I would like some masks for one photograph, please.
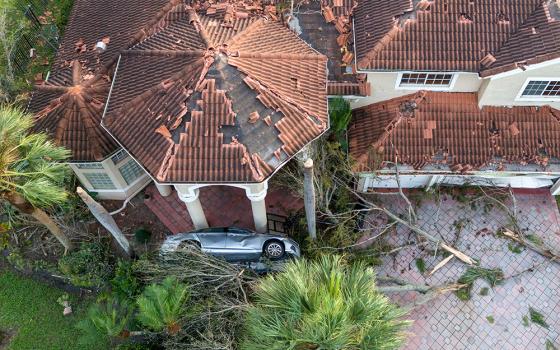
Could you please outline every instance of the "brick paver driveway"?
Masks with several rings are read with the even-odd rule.
[[[414,323],[405,349],[501,349],[560,349],[560,263],[549,261],[533,251],[517,247],[505,238],[496,237],[495,232],[512,223],[505,211],[486,199],[460,195],[441,194],[427,198],[411,195],[411,199],[417,203],[418,225],[433,234],[438,234],[463,252],[480,261],[480,266],[487,268],[501,268],[506,278],[504,282],[492,289],[484,280],[475,281],[470,301],[459,300],[454,293],[447,293],[413,310],[409,317]],[[430,277],[427,273],[444,258],[412,245],[384,258],[383,264],[378,270],[379,275],[389,275],[423,284],[433,286],[456,282],[466,269],[466,265],[454,259]],[[515,191],[515,203],[509,198],[503,199],[509,208],[516,208],[518,225],[528,234],[537,235],[547,244],[560,250],[560,216],[555,202],[547,190],[538,191]],[[394,246],[401,246],[415,239],[415,235],[403,226],[386,236],[387,242]],[[406,205],[398,195],[383,195],[381,201],[396,212],[406,215]],[[390,293],[390,298],[401,305],[409,303],[419,296],[416,292]],[[543,314],[548,329],[531,322],[528,316],[530,307]],[[424,259],[426,272],[420,273],[415,259]],[[376,221],[372,214],[367,220],[372,223]]]

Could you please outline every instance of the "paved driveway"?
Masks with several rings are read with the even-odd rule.
[[[502,284],[492,289],[485,281],[477,280],[473,286],[471,300],[461,301],[452,293],[447,293],[414,310],[409,317],[414,323],[405,349],[475,349],[480,350],[493,349],[560,349],[560,263],[551,262],[530,250],[518,247],[507,240],[496,236],[495,232],[501,227],[511,224],[511,220],[504,210],[500,209],[490,201],[462,195],[442,194],[428,198],[410,196],[417,203],[418,225],[432,233],[436,233],[465,253],[479,260],[482,267],[502,269],[506,278]],[[456,282],[466,269],[466,265],[454,259],[431,277],[427,273],[443,258],[413,245],[383,259],[383,265],[377,270],[380,275],[385,274],[432,286]],[[539,191],[519,191],[515,193],[515,206],[511,198],[502,198],[510,209],[516,207],[518,222],[526,234],[533,234],[539,237],[547,244],[560,250],[560,216],[554,199],[547,190]],[[386,237],[388,243],[394,246],[401,246],[417,238],[405,227],[400,227]],[[396,212],[406,214],[406,204],[396,195],[383,195],[382,202]],[[418,297],[417,292],[393,293],[389,295],[396,303],[406,304]],[[529,318],[529,307],[543,315],[548,328],[532,323]],[[416,259],[423,259],[427,272],[421,273],[416,263]],[[377,218],[371,215],[368,219],[374,227]]]

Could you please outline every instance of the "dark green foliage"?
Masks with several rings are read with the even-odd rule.
[[[71,283],[77,286],[86,287],[98,287],[108,282],[113,274],[113,268],[109,253],[109,248],[100,242],[83,243],[79,250],[74,251],[61,258],[58,263],[58,267],[63,274],[70,279]]]
[[[116,350],[151,350],[152,348],[151,346],[144,344],[139,343],[135,343],[127,342],[128,343],[123,343],[118,345],[115,349]]]
[[[136,229],[134,233],[136,241],[141,244],[145,244],[149,242],[151,238],[152,233],[148,229],[141,227],[143,228]]]
[[[122,300],[132,300],[141,293],[141,287],[140,283],[136,277],[134,273],[133,263],[123,260],[119,260],[116,267],[114,276],[111,280],[111,287],[113,295],[117,297]]]
[[[398,349],[403,343],[408,322],[402,320],[403,312],[375,289],[375,272],[363,264],[346,265],[340,257],[326,255],[315,261],[298,260],[290,263],[282,273],[262,279],[256,289],[254,305],[248,308],[245,337],[240,349],[247,350],[323,349],[327,350],[344,349],[372,349],[381,350]]]
[[[415,260],[416,266],[421,274],[425,273],[426,269],[425,260],[424,262],[423,258],[419,258]]]
[[[129,334],[129,326],[133,311],[130,303],[121,301],[115,298],[110,298],[101,300],[97,303],[90,306],[87,313],[87,317],[75,326],[84,333],[79,342],[88,343],[101,339],[114,341],[117,338],[127,338]]]
[[[74,0],[55,0],[54,14],[55,18],[55,23],[58,29],[61,34],[63,33],[68,21],[73,6]]]
[[[520,254],[524,249],[523,245],[519,244],[516,244],[512,242],[509,242],[508,244],[508,248],[511,252],[516,254]]]
[[[544,315],[539,312],[533,308],[529,306],[529,315],[531,322],[532,322],[538,325],[547,329],[549,328],[549,326],[546,321]]]
[[[341,97],[336,97],[329,100],[329,107],[330,127],[331,131],[337,134],[343,131],[345,131],[351,119],[352,114],[350,107],[350,103]]]
[[[458,298],[465,301],[470,299],[472,287],[475,281],[480,278],[484,279],[492,287],[496,286],[504,277],[503,271],[500,269],[488,269],[480,267],[469,267],[465,273],[458,279],[457,283],[466,285],[465,287],[461,288],[455,292]]]
[[[479,293],[479,295],[483,296],[487,296],[489,292],[489,288],[488,287],[485,287],[481,288],[481,289]]]
[[[493,322],[495,321],[493,316],[491,315],[490,315],[486,317],[487,321],[491,324],[495,323]]]
[[[186,311],[184,307],[190,296],[189,289],[186,284],[181,283],[174,277],[168,277],[158,284],[152,284],[148,286],[137,300],[138,312],[137,318],[142,325],[157,332],[166,331],[170,334],[177,334],[180,330],[181,326],[179,322],[182,316]]]
[[[525,238],[532,243],[539,247],[542,247],[544,244],[543,240],[538,236],[534,234],[527,234],[529,235],[525,235]]]

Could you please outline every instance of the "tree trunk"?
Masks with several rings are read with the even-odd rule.
[[[315,206],[316,204],[314,183],[313,166],[313,161],[310,157],[305,161],[303,170],[304,176],[304,200],[305,208],[308,230],[311,239],[316,240],[316,210]]]
[[[4,196],[11,205],[18,209],[22,213],[30,215],[46,227],[57,239],[64,247],[66,252],[72,250],[74,247],[67,235],[63,232],[55,221],[44,211],[31,205],[26,199],[16,192],[11,192]]]
[[[85,191],[79,186],[76,191],[80,197],[88,207],[97,220],[109,231],[118,243],[128,256],[132,256],[133,252],[128,240],[122,232],[111,215],[109,213],[102,205],[97,202]]]

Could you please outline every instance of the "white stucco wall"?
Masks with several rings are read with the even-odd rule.
[[[101,162],[91,163],[101,165],[103,169],[80,169],[78,163],[71,163],[69,165],[76,175],[82,185],[88,192],[92,192],[97,194],[97,198],[104,200],[125,200],[138,192],[150,183],[151,179],[148,174],[144,172],[129,185],[118,170],[133,158],[128,156],[122,159],[116,166],[110,157],[109,157]],[[85,175],[88,173],[104,173],[108,175],[115,187],[115,189],[98,189],[94,188]]]
[[[350,103],[353,109],[374,103],[410,94],[420,90],[430,90],[426,87],[422,88],[400,88],[396,85],[398,84],[399,72],[367,72],[367,80],[371,85],[371,96],[355,100]],[[482,82],[477,73],[457,72],[457,77],[451,89],[441,90],[439,91],[458,92],[474,92],[478,91]]]
[[[495,172],[491,174],[487,173],[482,173],[470,175],[448,174],[402,174],[399,179],[402,188],[423,188],[433,186],[437,184],[446,185],[463,185],[467,184],[485,186],[490,186],[520,188],[533,188],[550,187],[560,178],[560,174],[523,174],[523,176],[516,176],[510,173]],[[380,188],[394,189],[398,188],[398,186],[395,175],[385,175],[361,174],[357,190],[361,192],[366,192],[370,189],[382,189]]]
[[[524,71],[518,69],[491,77],[485,78],[479,93],[479,106],[538,106],[548,104],[555,108],[560,108],[560,98],[547,99],[541,98],[530,99],[524,98],[519,100],[518,97],[527,80],[532,78],[543,79],[553,79],[560,80],[560,63],[555,60],[538,65],[530,66]]]

